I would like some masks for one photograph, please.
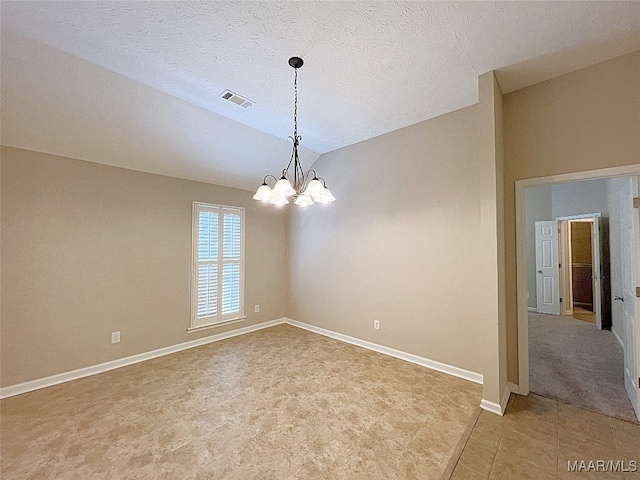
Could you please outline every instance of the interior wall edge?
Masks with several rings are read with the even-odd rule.
[[[481,401],[480,407],[484,410],[497,415],[503,416],[505,411],[511,394],[511,390],[507,387],[503,392],[501,399],[499,403],[490,401],[483,398]]]

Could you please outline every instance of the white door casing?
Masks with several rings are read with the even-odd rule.
[[[636,326],[636,306],[635,283],[637,255],[636,246],[638,235],[638,220],[634,214],[633,203],[633,198],[637,193],[637,179],[629,179],[620,190],[620,217],[622,264],[622,294],[615,297],[615,301],[621,301],[623,306],[624,358],[624,379],[625,387],[637,416],[640,420],[640,394],[638,382],[639,369],[638,362],[638,330]]]
[[[571,237],[570,233],[571,229],[570,220],[557,219],[559,227],[559,251],[560,273],[559,281],[560,283],[560,290],[559,294],[563,300],[561,303],[561,315],[569,316],[573,314],[572,293],[572,281],[571,242]]]
[[[601,271],[601,251],[600,216],[595,216],[592,223],[592,280],[593,302],[593,309],[596,315],[596,325],[598,329],[602,329],[602,306]]]
[[[536,261],[537,312],[542,313],[560,315],[559,280],[558,239],[558,221],[537,221],[535,225]]]

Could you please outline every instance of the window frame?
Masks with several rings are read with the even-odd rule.
[[[194,201],[192,207],[192,237],[190,283],[190,320],[187,332],[191,333],[242,321],[247,318],[244,313],[245,263],[245,208],[225,205]],[[214,212],[218,213],[218,258],[216,263],[218,267],[217,298],[217,314],[204,317],[198,317],[198,295],[199,247],[200,211]],[[237,263],[224,260],[224,213],[232,213],[240,216],[240,257],[239,261],[240,269],[239,296],[239,311],[235,311],[225,315],[222,314],[223,264],[228,263]]]

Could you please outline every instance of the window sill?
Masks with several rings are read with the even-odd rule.
[[[243,315],[242,317],[238,317],[210,324],[203,325],[195,327],[191,327],[187,328],[187,333],[194,333],[218,327],[220,327],[235,323],[243,322],[247,317]]]

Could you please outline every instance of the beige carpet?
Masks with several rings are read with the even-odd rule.
[[[481,398],[481,386],[287,325],[282,325],[1,401],[1,478],[18,479],[332,479],[438,479]]]
[[[593,324],[563,316],[536,314],[529,314],[530,389],[533,393],[565,402],[603,414],[632,422],[637,422],[633,408],[625,390],[623,374],[623,351],[610,331],[600,330]]]

